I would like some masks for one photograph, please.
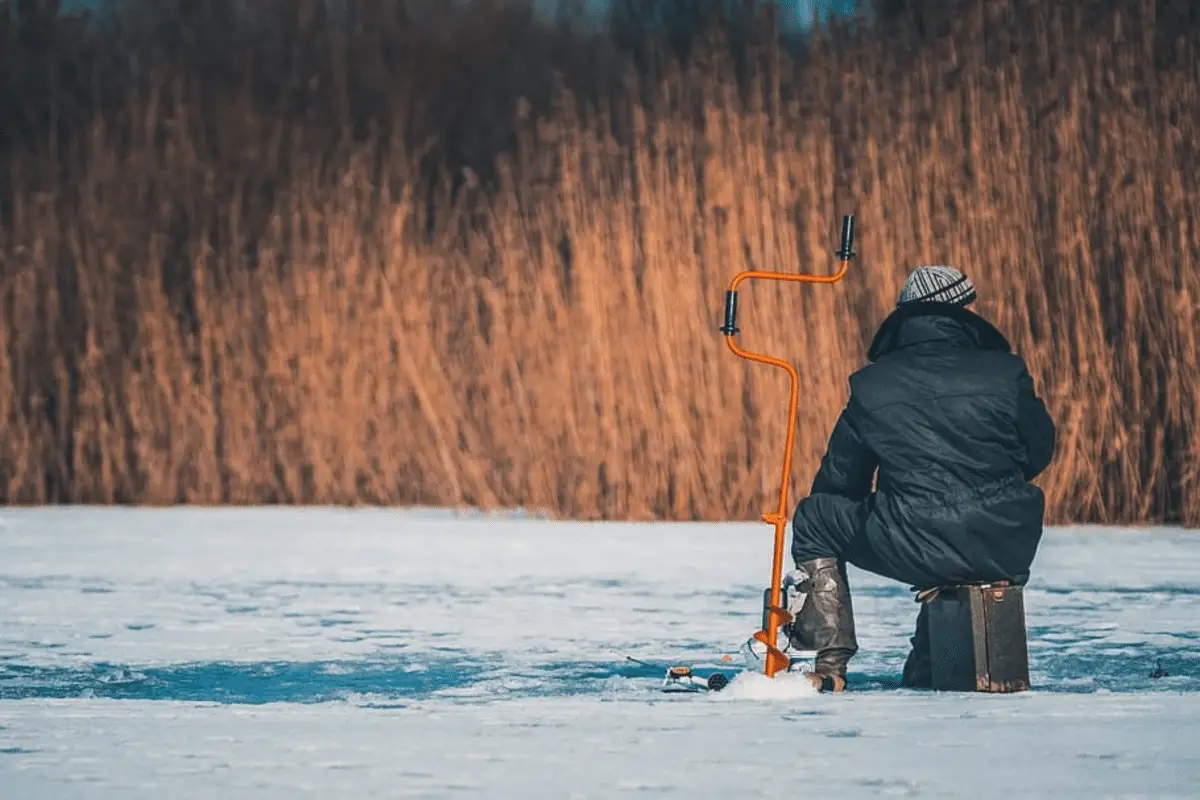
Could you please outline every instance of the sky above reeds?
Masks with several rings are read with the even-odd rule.
[[[851,12],[855,7],[858,0],[781,0],[780,5],[784,12],[785,24],[802,28],[807,27],[814,14],[821,18],[834,14]],[[108,0],[62,0],[63,10],[73,10],[83,8],[96,8],[104,5]],[[585,0],[585,4],[590,13],[603,14],[610,5],[610,0]],[[559,5],[559,0],[536,0],[536,5],[549,13]]]

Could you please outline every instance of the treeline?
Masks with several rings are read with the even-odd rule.
[[[1200,523],[1200,157],[1200,17],[1189,2],[882,1],[804,36],[786,32],[770,2],[618,3],[600,27],[565,9],[549,19],[523,3],[359,0],[128,0],[91,19],[31,0],[0,4],[0,499],[8,503],[376,503],[539,507],[578,518],[752,519],[772,504],[786,415],[786,381],[731,356],[716,331],[725,284],[741,268],[830,271],[841,214],[858,215],[859,257],[845,281],[832,287],[752,286],[743,295],[743,343],[794,360],[804,381],[793,492],[805,491],[869,338],[915,263],[956,263],[980,284],[981,306],[1026,357],[1061,429],[1058,458],[1044,480],[1053,521]]]

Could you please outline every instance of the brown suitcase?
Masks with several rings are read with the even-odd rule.
[[[933,690],[1005,693],[1024,691],[1030,688],[1027,639],[1022,587],[1000,583],[942,587],[928,606],[932,678]]]

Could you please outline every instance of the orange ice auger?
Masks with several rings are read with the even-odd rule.
[[[776,646],[780,626],[790,621],[790,614],[782,605],[781,590],[788,494],[799,392],[799,378],[796,370],[788,361],[744,350],[738,346],[734,338],[739,331],[736,326],[738,287],[744,280],[757,279],[791,281],[805,283],[835,283],[843,277],[853,256],[853,215],[845,215],[843,220],[840,250],[836,254],[841,262],[838,271],[830,275],[795,274],[753,270],[740,272],[733,279],[725,297],[724,325],[718,330],[725,335],[728,346],[737,356],[756,362],[785,369],[790,379],[790,403],[778,508],[776,512],[763,514],[761,519],[775,528],[774,552],[770,587],[765,603],[762,628],[752,636],[765,646],[764,672],[769,677],[789,666],[789,657]]]

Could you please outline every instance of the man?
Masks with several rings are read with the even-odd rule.
[[[1037,395],[1026,365],[996,328],[971,310],[977,291],[965,274],[950,266],[921,266],[911,273],[900,294],[897,307],[880,326],[868,352],[869,364],[850,377],[850,398],[837,422],[809,496],[798,504],[793,520],[792,555],[798,570],[790,576],[804,602],[794,622],[785,628],[794,648],[818,651],[812,683],[826,690],[844,690],[847,665],[857,648],[845,563],[908,584],[919,590],[952,584],[1001,580],[1024,585],[1043,532],[1044,494],[1030,482],[1050,464],[1055,444],[1055,426]],[[927,613],[921,612],[901,684],[911,687],[929,687]]]

